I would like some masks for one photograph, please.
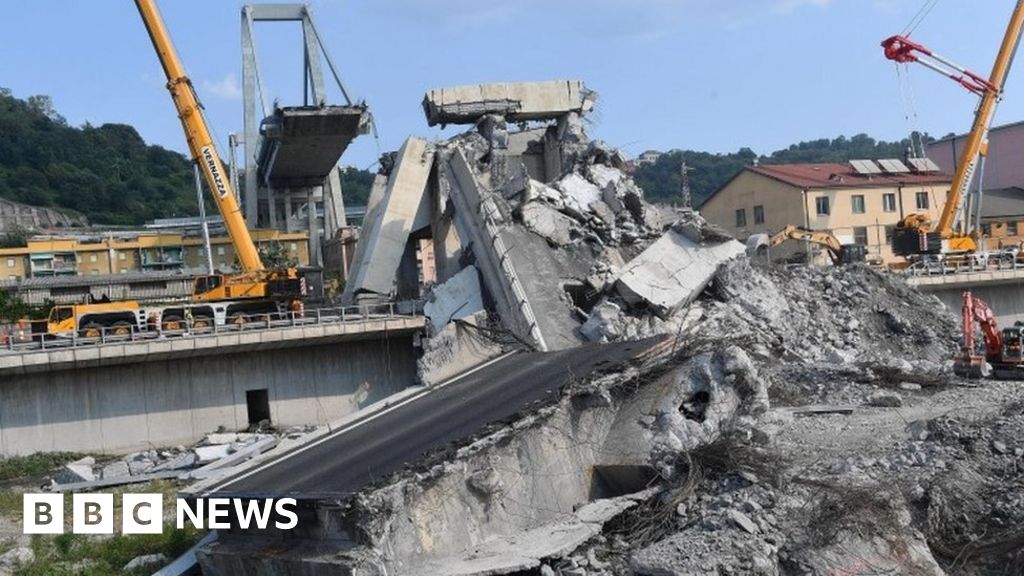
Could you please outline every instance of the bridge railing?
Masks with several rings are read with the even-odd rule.
[[[0,333],[0,351],[9,353],[73,348],[113,343],[135,342],[169,338],[214,336],[219,334],[280,329],[303,326],[346,323],[364,323],[377,320],[397,318],[413,318],[419,316],[419,308],[413,303],[381,303],[350,306],[322,307],[285,312],[233,314],[222,323],[213,322],[209,324],[193,319],[180,322],[180,328],[169,330],[157,325],[149,326],[124,325],[120,326],[94,326],[59,334],[35,334],[15,329]]]
[[[921,259],[905,269],[905,273],[914,276],[950,275],[994,271],[1000,271],[1024,269],[1024,254],[1013,251],[978,252],[980,253],[947,256],[939,256]]]

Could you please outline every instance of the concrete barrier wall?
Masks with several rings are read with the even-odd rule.
[[[327,423],[416,383],[415,354],[410,334],[279,349],[259,350],[27,374],[9,374],[0,380],[0,454],[11,455],[45,451],[122,452],[151,447],[190,443],[221,426],[233,431],[248,427],[247,390],[267,389],[272,422],[279,426]]]
[[[972,293],[990,306],[995,314],[998,322],[1001,327],[1011,326],[1015,321],[1024,321],[1024,284],[977,284],[969,287]],[[917,286],[923,292],[933,294],[939,298],[953,314],[959,316],[962,305],[962,294],[968,287],[959,286],[951,287],[939,285],[925,286]]]

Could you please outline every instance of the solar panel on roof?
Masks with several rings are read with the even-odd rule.
[[[878,163],[884,171],[893,174],[909,173],[910,172],[909,168],[898,159],[882,159],[877,161]]]
[[[941,171],[939,166],[929,158],[912,158],[908,160],[913,170],[920,173],[933,172],[937,172]]]
[[[850,165],[857,174],[865,175],[880,174],[881,170],[875,163],[870,160],[851,160]]]

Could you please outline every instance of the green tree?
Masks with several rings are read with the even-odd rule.
[[[341,180],[343,198],[346,206],[366,206],[370,195],[375,174],[366,170],[359,169],[354,167],[349,166],[339,169]]]
[[[0,197],[33,205],[63,209],[83,214],[95,224],[136,225],[155,218],[197,214],[189,160],[179,153],[146,144],[133,127],[121,124],[85,125],[77,128],[68,126],[48,96],[32,96],[24,100],[14,97],[10,90],[0,88]]]
[[[681,162],[684,157],[688,167],[691,193],[694,204],[699,206],[704,200],[724,185],[745,167],[751,165],[755,159],[762,164],[817,163],[845,163],[854,159],[902,158],[911,146],[910,138],[895,142],[877,141],[864,133],[849,138],[842,136],[801,142],[759,157],[751,148],[742,148],[733,153],[717,154],[688,150],[676,150],[661,155],[655,163],[638,167],[633,176],[650,201],[668,203],[681,201]],[[925,134],[914,133],[913,137],[927,144],[935,139]]]

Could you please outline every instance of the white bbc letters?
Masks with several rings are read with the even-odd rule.
[[[91,493],[73,494],[72,507],[72,529],[75,534],[114,534],[114,519],[115,511],[113,494]]]
[[[62,494],[23,494],[23,534],[61,534],[64,530],[64,503]]]
[[[161,494],[133,494],[125,493],[122,497],[122,533],[127,534],[160,534],[163,530],[163,498]]]

